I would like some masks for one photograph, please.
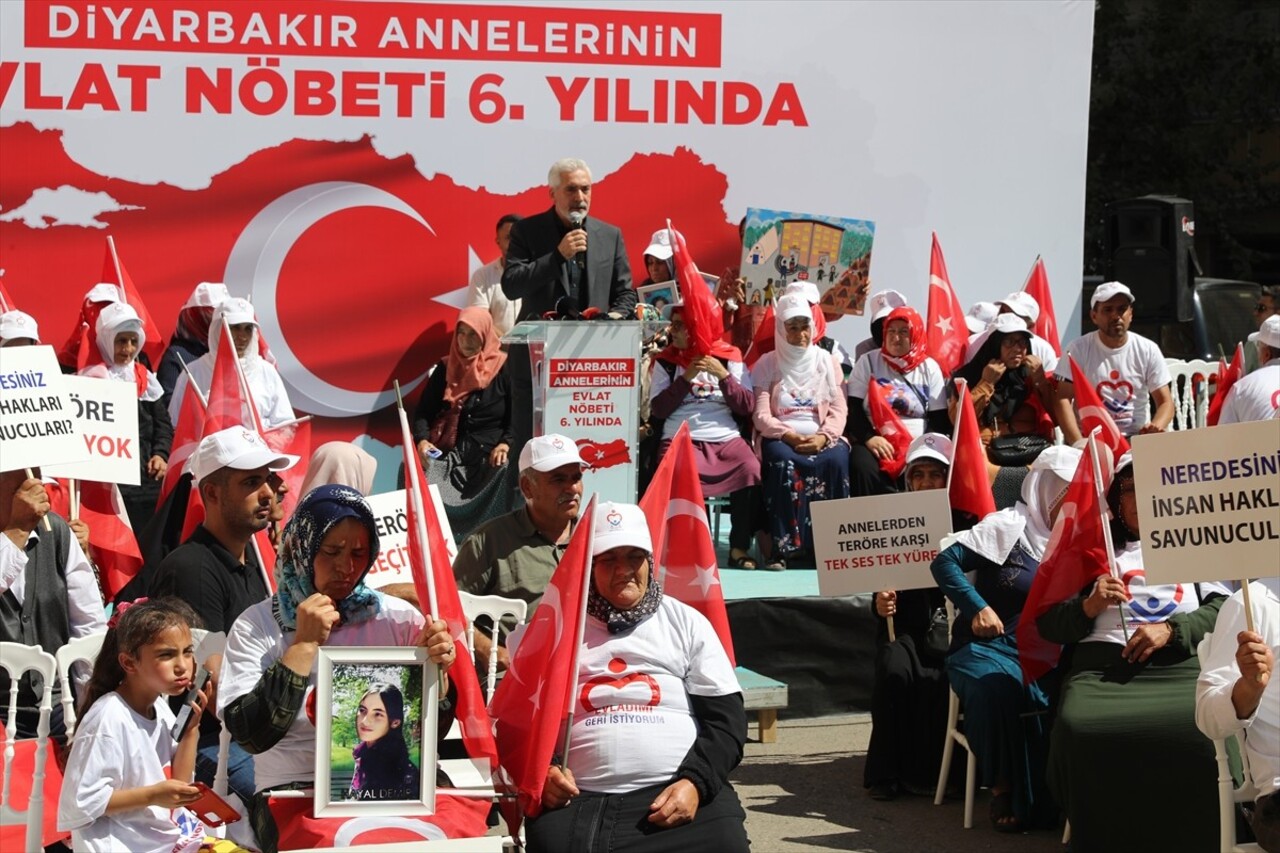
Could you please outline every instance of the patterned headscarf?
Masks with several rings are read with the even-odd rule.
[[[369,564],[347,597],[336,603],[343,624],[359,623],[374,617],[380,610],[380,596],[364,585],[363,579],[379,553],[379,541],[373,513],[359,492],[345,485],[324,485],[314,489],[303,497],[283,531],[281,552],[275,568],[276,592],[273,604],[274,616],[283,632],[296,631],[296,615],[298,604],[317,592],[314,583],[314,560],[327,533],[338,523],[347,518],[354,518],[363,524],[369,532]]]

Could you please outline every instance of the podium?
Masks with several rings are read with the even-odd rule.
[[[584,497],[595,492],[604,500],[632,503],[636,502],[639,416],[639,368],[643,324],[636,321],[528,321],[517,324],[501,341],[509,347],[511,361],[520,360],[520,349],[528,349],[529,383],[523,386],[516,378],[514,405],[526,406],[532,418],[531,431],[517,440],[556,432],[574,440],[587,467],[584,471]]]

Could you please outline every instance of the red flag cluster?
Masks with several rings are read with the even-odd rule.
[[[1206,426],[1216,426],[1219,422],[1227,394],[1232,386],[1239,380],[1244,373],[1244,360],[1243,347],[1240,343],[1237,347],[1229,367],[1221,360],[1215,384],[1215,390],[1207,411]]]

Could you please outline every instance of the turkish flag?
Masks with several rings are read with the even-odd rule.
[[[695,358],[713,353],[723,333],[723,318],[721,310],[709,291],[692,258],[682,235],[673,228],[669,219],[667,225],[672,248],[675,272],[684,308],[685,319],[690,338],[689,347]]]
[[[224,317],[207,398],[203,435],[208,435],[235,426],[246,426],[262,435],[261,422],[243,376],[241,367],[229,327]]]
[[[488,712],[494,720],[500,762],[518,796],[521,811],[528,817],[536,817],[542,810],[541,799],[546,776],[570,709],[577,678],[578,650],[583,636],[597,498],[593,495],[575,527],[571,540],[516,648],[505,677],[497,687]]]
[[[972,517],[975,522],[996,511],[996,506],[988,473],[986,450],[982,444],[976,415],[966,382],[959,378],[956,383],[959,390],[959,397],[956,403],[956,420],[952,434],[953,456],[949,474],[949,500],[951,507]]]
[[[1071,371],[1076,407],[1080,429],[1083,435],[1089,435],[1096,428],[1101,430],[1099,440],[1109,448],[1113,457],[1117,459],[1131,448],[1127,439],[1119,430],[1093,385],[1073,358],[1068,356]]]
[[[206,409],[204,400],[199,389],[195,387],[188,376],[189,384],[180,404],[179,415],[174,431],[169,459],[156,507],[162,505],[186,469],[188,460],[194,453],[204,433],[204,424],[206,416]]]
[[[103,364],[104,360],[97,346],[95,338],[96,319],[108,303],[92,301],[86,298],[82,303],[79,322],[58,352],[57,356],[60,366],[80,374],[89,365]],[[123,291],[116,285],[118,296],[123,297]]]
[[[888,440],[893,447],[893,455],[890,459],[879,458],[879,465],[886,475],[893,479],[900,476],[905,465],[906,454],[912,440],[912,436],[896,413],[886,400],[884,387],[873,379],[869,384],[867,397],[870,419],[880,436]]]
[[[467,641],[467,619],[463,610],[447,547],[430,490],[426,488],[426,479],[404,408],[400,409],[406,485],[409,563],[421,608],[429,617],[445,621],[455,644],[457,665],[448,670],[458,692],[457,721],[467,753],[485,778],[492,778],[498,763],[498,752],[475,667],[471,663],[475,657]],[[480,835],[484,830],[484,820],[489,808],[485,803],[480,818]]]
[[[653,545],[654,574],[662,584],[664,593],[694,608],[707,617],[720,639],[730,662],[736,665],[729,622],[718,571],[717,559],[706,514],[704,500],[688,426],[687,422],[681,424],[639,504],[648,521]]]
[[[0,277],[0,313],[18,310],[16,304],[4,286],[2,277]]]
[[[605,443],[596,442],[590,439],[578,439],[576,443],[578,447],[580,456],[590,469],[601,469],[631,462],[631,456],[625,439],[619,438]]]
[[[262,434],[263,439],[273,451],[299,457],[299,462],[279,475],[284,482],[286,489],[283,499],[284,516],[281,525],[287,522],[301,497],[300,491],[308,470],[311,456],[312,438],[312,425],[310,415],[266,429]]]
[[[1061,356],[1060,336],[1055,314],[1050,287],[1042,258],[1038,256],[1022,290],[1035,299],[1039,307],[1039,315],[1032,329],[1036,335],[1048,341],[1057,356]]]
[[[113,237],[107,235],[101,282],[114,284],[121,288],[124,296],[124,301],[134,308],[142,322],[145,339],[143,350],[153,367],[158,366],[166,345],[158,327],[150,315],[138,291],[118,255]],[[94,340],[95,332],[92,328],[88,332],[92,346],[96,347]]]
[[[1215,385],[1215,391],[1208,408],[1206,419],[1206,426],[1216,426],[1219,422],[1222,408],[1229,389],[1243,376],[1244,357],[1242,345],[1238,343],[1231,363],[1229,367],[1221,360]]]
[[[964,321],[965,312],[952,287],[936,232],[932,236],[930,267],[930,283],[927,313],[927,351],[948,377],[962,364],[968,340],[968,330]]]
[[[4,804],[5,810],[18,810],[17,823],[4,823],[0,828],[0,850],[13,851],[36,849],[26,845],[26,814],[29,804],[34,778],[38,741],[34,739],[15,740],[13,761],[8,766],[11,780],[6,780],[4,763],[0,763],[0,784],[9,796]],[[44,847],[70,837],[70,832],[60,832],[57,827],[58,806],[63,778],[54,755],[57,745],[51,740],[46,742],[43,783],[41,789],[43,801],[42,832],[39,846]],[[5,739],[5,725],[0,721],[0,741]]]
[[[1054,605],[1077,595],[1093,580],[1109,571],[1106,532],[1106,509],[1101,498],[1106,488],[1104,469],[1099,442],[1092,435],[1068,489],[1057,521],[1027,598],[1017,630],[1017,643],[1024,683],[1031,684],[1057,665],[1062,647],[1043,638],[1036,625],[1036,620]],[[1111,461],[1108,455],[1106,469],[1110,471]]]
[[[79,516],[89,527],[89,541],[93,551],[93,558],[99,569],[101,586],[105,597],[109,602],[137,574],[143,563],[139,545],[130,524],[121,494],[116,484],[85,481],[78,481],[80,503]]]

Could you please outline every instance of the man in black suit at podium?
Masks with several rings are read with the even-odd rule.
[[[587,216],[591,199],[592,179],[588,165],[580,159],[568,158],[557,161],[549,171],[549,192],[554,205],[545,212],[525,218],[512,227],[501,288],[508,299],[522,299],[519,320],[538,319],[550,311],[562,317],[590,317],[608,313],[616,319],[633,319],[637,299],[621,233],[617,227]]]

